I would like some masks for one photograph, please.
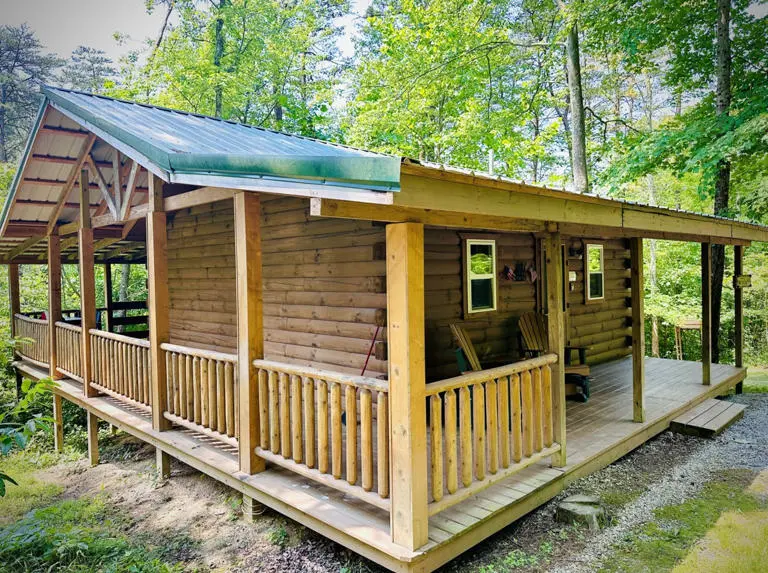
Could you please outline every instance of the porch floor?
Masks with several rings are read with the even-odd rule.
[[[531,466],[453,507],[430,518],[429,543],[414,552],[391,543],[389,517],[384,511],[281,468],[269,465],[267,471],[251,476],[239,473],[236,451],[209,438],[180,428],[162,433],[152,430],[150,418],[143,412],[110,397],[84,398],[80,382],[62,380],[57,391],[65,398],[91,411],[100,418],[156,446],[185,463],[392,570],[403,571],[432,571],[555,496],[574,480],[609,464],[667,428],[671,420],[709,397],[723,394],[746,376],[746,369],[723,365],[712,365],[712,386],[701,385],[701,363],[646,358],[646,423],[632,423],[632,361],[628,358],[592,368],[592,396],[587,403],[569,402],[567,408],[567,467],[550,469],[548,461]],[[31,377],[47,377],[47,371],[23,363],[19,369]]]

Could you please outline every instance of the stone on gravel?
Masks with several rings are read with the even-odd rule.
[[[598,497],[594,496],[580,494],[576,494],[568,497],[557,506],[555,517],[557,521],[572,524],[584,524],[591,530],[598,530],[604,520],[605,512]]]

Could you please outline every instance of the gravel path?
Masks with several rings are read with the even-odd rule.
[[[734,401],[748,405],[743,419],[739,421],[713,440],[678,437],[668,433],[643,447],[643,456],[650,452],[660,454],[657,462],[666,469],[659,479],[653,482],[645,493],[624,507],[619,514],[615,515],[611,526],[592,537],[580,553],[570,555],[567,563],[560,564],[552,563],[548,570],[554,573],[577,573],[594,571],[599,561],[610,553],[612,546],[626,536],[628,532],[652,519],[654,509],[665,506],[679,504],[694,495],[718,470],[744,468],[758,471],[768,467],[768,394],[748,394],[729,398]],[[683,462],[668,466],[669,459],[664,454],[673,441],[678,441],[682,438],[690,452]],[[570,492],[581,489],[591,481],[599,480],[606,473],[618,473],[607,469],[588,477],[569,488]],[[620,466],[626,466],[627,487],[631,487],[631,456]]]

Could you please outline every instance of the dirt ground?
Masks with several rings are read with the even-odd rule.
[[[752,394],[736,398],[749,404],[745,418],[713,442],[665,432],[618,462],[571,485],[567,491],[447,565],[443,571],[598,571],[617,537],[636,524],[652,518],[653,500],[662,497],[659,492],[674,492],[664,503],[675,503],[694,495],[706,476],[698,475],[700,463],[721,467],[749,467],[756,473],[768,465],[768,426],[764,422],[768,407],[768,394]],[[174,557],[192,571],[333,572],[382,571],[376,565],[268,509],[251,524],[242,520],[239,494],[175,460],[170,481],[158,481],[154,469],[154,449],[121,433],[107,440],[99,466],[90,469],[84,460],[60,465],[39,472],[38,477],[63,485],[65,498],[106,495],[111,505],[130,519],[129,533],[148,534],[178,542],[173,548]],[[599,494],[608,508],[608,526],[600,533],[554,522],[556,501],[576,492]]]

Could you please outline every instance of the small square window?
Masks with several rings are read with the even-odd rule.
[[[466,271],[467,291],[467,312],[472,313],[491,311],[496,310],[496,246],[494,240],[466,240],[466,255],[467,267]]]
[[[586,244],[586,275],[587,301],[604,299],[604,252],[603,245],[595,244]]]

